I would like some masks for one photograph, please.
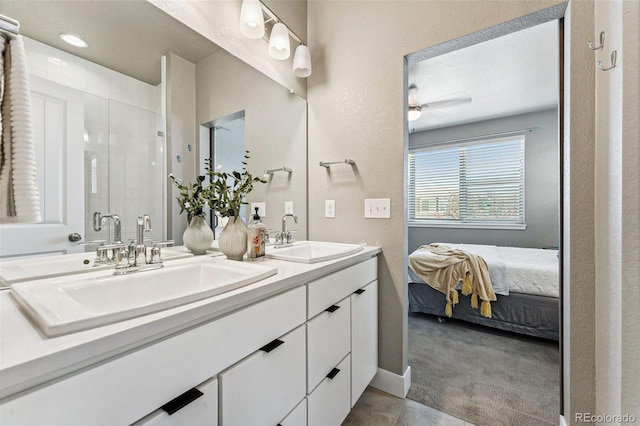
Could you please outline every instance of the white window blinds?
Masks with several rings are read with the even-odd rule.
[[[409,221],[414,223],[435,224],[467,223],[472,224],[524,224],[524,135],[495,139],[462,143],[444,144],[426,148],[412,149],[409,154]]]

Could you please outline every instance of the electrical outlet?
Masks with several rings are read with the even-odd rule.
[[[325,218],[335,218],[335,200],[325,200]]]
[[[294,214],[293,207],[293,201],[285,201],[285,207],[284,205],[285,213],[286,214]]]
[[[390,199],[387,198],[383,199],[364,199],[364,218],[390,218]]]
[[[264,202],[259,202],[257,203],[251,203],[251,212],[249,213],[254,214],[255,212],[255,208],[258,207],[258,214],[261,218],[266,217],[266,203]]]

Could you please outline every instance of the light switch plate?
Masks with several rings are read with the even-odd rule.
[[[335,200],[325,200],[325,218],[335,218]]]
[[[285,214],[294,214],[293,207],[293,201],[285,201]]]
[[[383,199],[365,199],[364,204],[364,218],[390,218],[390,198],[385,198]]]
[[[258,207],[258,214],[262,219],[262,217],[266,217],[266,203],[264,202],[259,202],[255,203],[251,203],[251,212],[249,213],[254,214],[255,212],[255,208]]]

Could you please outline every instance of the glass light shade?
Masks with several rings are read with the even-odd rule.
[[[408,121],[414,121],[418,119],[421,115],[421,110],[420,106],[414,106],[410,105],[408,111]]]
[[[271,33],[269,43],[269,53],[272,58],[279,60],[284,60],[289,58],[290,54],[290,48],[289,33],[287,27],[282,23],[276,23],[273,27]]]
[[[240,32],[246,37],[252,39],[259,39],[263,37],[265,33],[264,20],[262,9],[259,0],[244,0],[241,7],[240,24]]]
[[[296,49],[294,54],[292,70],[295,77],[305,78],[311,75],[312,71],[312,66],[311,61],[310,52],[308,47],[304,45],[299,45]]]

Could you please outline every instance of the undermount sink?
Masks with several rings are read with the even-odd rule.
[[[14,283],[33,280],[80,273],[92,272],[114,268],[113,264],[102,265],[94,266],[94,261],[96,257],[95,251],[90,252],[28,257],[0,261],[0,284],[7,285]],[[178,248],[162,248],[162,256],[164,260],[173,260],[194,256],[190,253]]]
[[[214,259],[209,257],[205,259],[190,259],[182,262],[178,261],[161,269],[138,272],[122,275],[106,275],[106,272],[12,284],[11,288],[15,298],[48,337],[86,329],[151,313],[192,302],[236,289],[261,280],[277,273],[277,268],[264,265],[230,261],[222,258]]]
[[[306,263],[313,263],[341,258],[355,253],[362,250],[363,246],[359,244],[352,244],[314,241],[301,241],[299,242],[294,242],[293,245],[282,247],[272,246],[268,246],[266,250],[266,257],[279,260]]]

